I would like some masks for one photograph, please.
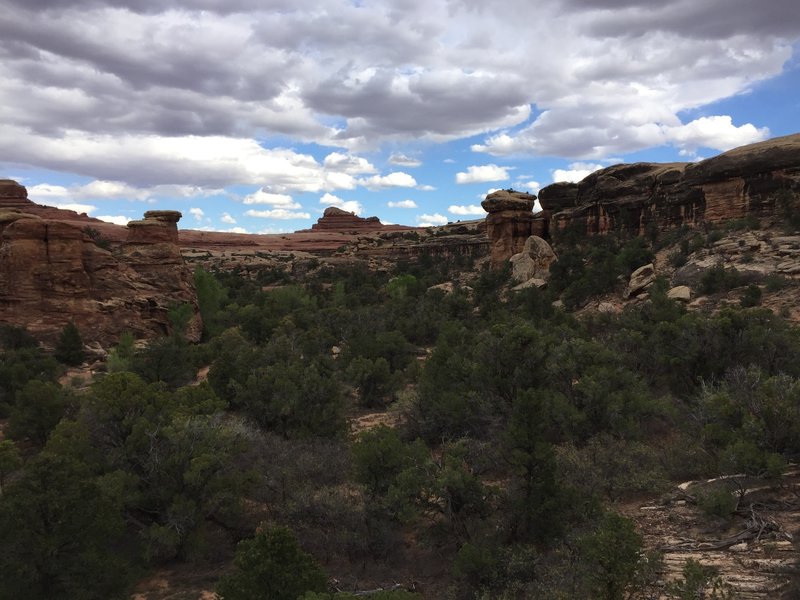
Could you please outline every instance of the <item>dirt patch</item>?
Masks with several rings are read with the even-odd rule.
[[[747,491],[740,501],[736,514],[729,520],[721,520],[707,515],[698,508],[695,499],[696,487],[683,485],[661,501],[646,504],[630,503],[619,507],[621,512],[635,521],[648,549],[663,552],[664,571],[662,581],[678,580],[688,558],[717,568],[722,579],[731,586],[735,598],[744,600],[779,599],[797,599],[800,593],[800,549],[797,542],[800,535],[800,476],[795,471],[786,477],[780,486],[771,486],[762,482],[747,482]]]

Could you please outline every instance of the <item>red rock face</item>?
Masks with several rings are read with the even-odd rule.
[[[177,245],[176,213],[171,213],[173,220],[145,217],[160,224],[146,224],[148,235],[140,235],[136,226],[130,229],[132,241],[110,252],[101,248],[76,224],[43,218],[18,211],[28,201],[18,189],[12,194],[13,186],[0,181],[0,322],[25,327],[43,341],[54,342],[66,322],[75,321],[85,342],[99,342],[105,346],[114,345],[123,331],[131,331],[139,338],[150,338],[168,333],[170,328],[168,312],[172,305],[188,303],[194,307],[195,317],[189,325],[189,339],[199,339],[201,325],[192,275],[184,263]]]
[[[312,225],[311,231],[339,231],[344,232],[351,231],[364,232],[381,231],[384,227],[376,216],[365,218],[359,217],[354,213],[345,211],[335,207],[328,207],[316,224]]]
[[[493,269],[501,269],[512,255],[522,252],[526,240],[532,235],[544,237],[546,222],[532,211],[537,196],[520,192],[499,190],[488,195],[482,203],[482,207],[489,213],[486,218],[487,233],[490,244],[491,264]]]
[[[550,233],[572,226],[589,235],[620,231],[641,236],[649,229],[660,230],[686,225],[694,227],[704,223],[714,223],[750,215],[758,217],[771,216],[775,211],[775,195],[782,190],[800,191],[800,133],[738,148],[698,163],[689,163],[616,165],[593,173],[579,183],[558,183],[542,189],[538,197],[542,206],[550,215]]]

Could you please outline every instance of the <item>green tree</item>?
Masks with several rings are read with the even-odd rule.
[[[512,415],[504,439],[506,449],[505,458],[510,464],[514,477],[510,490],[512,508],[510,516],[510,537],[516,541],[533,541],[541,543],[552,539],[563,531],[566,502],[565,490],[558,483],[555,453],[552,445],[547,439],[548,418],[547,411],[547,391],[531,390],[520,395],[515,401]]]
[[[71,402],[70,395],[56,383],[31,380],[16,394],[15,405],[11,411],[9,426],[9,434],[13,437],[19,439],[27,438],[40,447],[44,446],[50,433],[63,417]]]
[[[221,332],[222,326],[219,321],[219,315],[222,307],[226,299],[226,293],[225,289],[219,281],[210,273],[198,266],[195,270],[194,275],[194,281],[197,292],[198,302],[200,312],[203,322],[203,331],[206,338],[214,337]]]
[[[223,577],[218,584],[217,591],[222,600],[296,600],[307,592],[325,592],[327,588],[327,577],[312,557],[301,549],[293,533],[286,527],[261,528],[252,539],[239,542],[234,561],[235,570],[230,574]]]
[[[71,366],[76,366],[81,364],[85,357],[83,342],[79,331],[77,327],[73,322],[69,322],[63,328],[55,348],[54,356],[62,363]]]
[[[122,333],[117,346],[113,348],[109,354],[107,362],[107,368],[108,372],[113,373],[129,371],[133,370],[134,359],[136,350],[134,335],[127,331]]]
[[[2,497],[4,488],[9,475],[17,470],[22,464],[19,452],[15,444],[10,440],[0,440],[0,497]]]
[[[394,381],[390,369],[389,364],[382,356],[374,360],[363,357],[356,357],[349,364],[346,371],[346,376],[358,389],[359,400],[362,406],[370,408],[376,406],[391,393]]]
[[[600,600],[622,600],[627,590],[635,584],[646,560],[642,551],[642,537],[636,530],[632,521],[616,513],[610,512],[603,517],[594,531],[583,539],[581,545],[581,555],[588,569],[588,582],[590,597]]]
[[[120,598],[127,583],[127,564],[115,551],[123,529],[119,509],[94,482],[85,466],[68,458],[44,453],[30,461],[21,476],[8,486],[0,501],[0,585],[0,598],[25,598],[31,600],[70,600],[78,598],[86,600]]]

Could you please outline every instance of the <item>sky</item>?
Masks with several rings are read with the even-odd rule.
[[[800,131],[800,11],[793,0],[456,0],[0,0],[0,177],[22,182],[35,202],[71,209],[120,224],[156,208],[182,211],[181,228],[254,233],[278,233],[310,227],[330,205],[392,223],[426,226],[483,217],[480,202],[491,189],[510,188],[534,193],[554,181],[577,181],[592,171],[619,162],[700,160],[734,147]]]

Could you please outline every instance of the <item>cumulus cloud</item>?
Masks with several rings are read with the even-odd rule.
[[[97,210],[97,206],[92,205],[77,203],[56,203],[52,205],[57,208],[65,210],[70,210],[79,213],[83,213],[90,214],[96,210]]]
[[[464,216],[469,215],[484,215],[486,214],[484,210],[481,206],[477,205],[450,205],[447,210],[451,214]]]
[[[579,182],[595,171],[604,168],[605,165],[589,163],[578,162],[570,164],[568,169],[555,169],[553,172],[553,182]]]
[[[423,227],[439,226],[444,225],[448,223],[448,218],[445,216],[438,213],[432,214],[425,214],[419,215],[416,217],[418,226]]]
[[[388,188],[403,187],[409,188],[418,185],[414,177],[404,172],[393,172],[383,176],[376,175],[369,178],[360,180],[360,183],[371,190],[376,190]]]
[[[239,226],[240,227],[235,227],[224,230],[226,232],[231,233],[242,234],[246,234],[248,233],[247,229],[244,228]]]
[[[413,168],[418,167],[422,165],[422,161],[416,158],[405,155],[401,153],[394,153],[389,157],[388,162],[391,164],[404,167]]]
[[[223,223],[230,224],[235,224],[237,223],[236,219],[226,212],[224,212],[220,219]]]
[[[131,187],[127,199],[164,185],[192,187],[204,191],[236,185],[257,186],[275,194],[349,191],[372,180],[372,190],[388,187],[369,162],[353,153],[383,145],[398,149],[481,135],[473,150],[498,156],[550,156],[592,161],[666,144],[688,153],[697,148],[721,150],[768,135],[762,124],[714,114],[689,122],[681,115],[749,90],[783,70],[800,38],[800,22],[794,0],[773,0],[768,7],[750,0],[666,0],[657,5],[643,0],[565,0],[550,3],[507,0],[483,4],[474,0],[357,2],[342,0],[302,0],[293,4],[245,0],[176,0],[167,5],[155,0],[5,0],[0,21],[0,101],[0,161],[65,172]],[[337,148],[320,161],[303,151],[274,147],[277,140],[295,148]],[[397,150],[390,163],[412,169],[415,158]]]
[[[406,200],[396,201],[389,201],[387,204],[388,207],[393,208],[397,208],[410,209],[417,208],[417,204],[413,200],[407,199]]]
[[[112,216],[106,215],[96,216],[97,219],[110,223],[123,226],[132,220],[130,218],[122,215],[116,215]]]
[[[461,184],[466,184],[482,182],[497,181],[505,180],[509,179],[509,167],[503,167],[493,164],[488,164],[479,166],[469,166],[466,172],[458,172],[456,175],[456,183]]]
[[[515,186],[519,189],[526,192],[534,194],[538,194],[542,186],[538,181],[524,178],[521,178],[516,181]]]
[[[189,209],[189,213],[198,221],[202,221],[205,214],[203,210],[200,208],[194,207]]]
[[[300,204],[294,201],[291,195],[283,194],[271,193],[262,189],[254,193],[248,195],[241,201],[246,205],[268,205],[288,209],[296,209],[301,208]]]
[[[363,211],[363,207],[358,201],[346,201],[330,193],[327,193],[320,198],[319,203],[325,206],[333,206],[349,212],[355,213],[356,215],[360,215]]]
[[[252,217],[281,220],[302,219],[310,219],[310,214],[306,212],[293,211],[281,208],[277,209],[265,210],[247,210],[245,214]]]

